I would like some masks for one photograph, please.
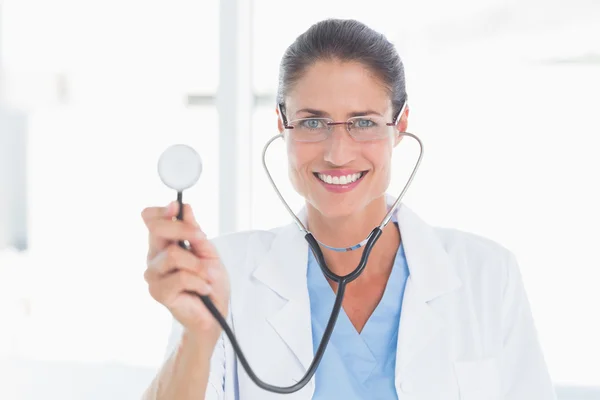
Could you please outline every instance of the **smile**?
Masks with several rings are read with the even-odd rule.
[[[320,173],[313,173],[317,178],[324,183],[332,185],[337,185],[342,186],[351,184],[359,180],[366,175],[367,171],[363,171],[357,173],[345,175],[338,176],[334,176]]]

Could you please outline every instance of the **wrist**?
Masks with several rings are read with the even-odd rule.
[[[195,354],[200,355],[205,354],[210,358],[220,336],[220,332],[216,331],[196,332],[185,330],[182,337],[181,343],[181,347],[191,350]]]

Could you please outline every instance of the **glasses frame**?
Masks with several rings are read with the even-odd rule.
[[[325,117],[303,118],[291,121],[292,122],[303,120],[317,119],[326,120],[332,122],[326,122],[329,128],[328,130],[330,133],[334,126],[339,125],[346,125],[346,129],[348,133],[354,140],[359,141],[371,141],[384,140],[385,138],[372,139],[362,140],[357,139],[352,135],[350,125],[351,125],[350,120],[355,119],[361,118],[368,119],[368,116],[357,116],[349,118],[347,121],[334,121],[333,119]],[[284,106],[282,103],[278,103],[278,107],[284,129],[289,130],[295,129],[294,127],[289,125],[288,120],[283,110]],[[397,125],[407,106],[407,101],[405,101],[401,109],[393,120],[396,122],[386,123],[386,126],[397,126]],[[299,141],[302,142],[310,142],[315,143],[320,142],[325,140],[329,137],[327,136],[321,140],[307,141]]]

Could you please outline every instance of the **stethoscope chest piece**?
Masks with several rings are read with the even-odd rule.
[[[202,172],[202,161],[200,156],[192,147],[182,144],[178,144],[170,146],[161,155],[158,162],[158,173],[162,181],[166,186],[179,192],[189,188],[196,184],[200,177]]]

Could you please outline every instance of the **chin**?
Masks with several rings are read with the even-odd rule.
[[[357,207],[340,205],[339,203],[334,203],[328,202],[325,204],[312,204],[322,216],[328,219],[332,219],[343,218],[353,215],[359,211]]]
[[[360,212],[365,208],[368,202],[364,196],[355,196],[359,193],[336,194],[326,193],[318,193],[320,194],[308,197],[310,205],[319,213],[324,217],[329,219],[344,218]]]

